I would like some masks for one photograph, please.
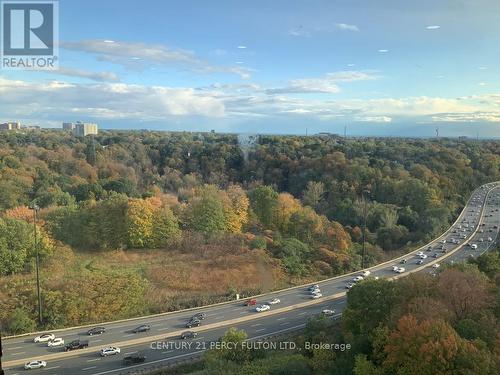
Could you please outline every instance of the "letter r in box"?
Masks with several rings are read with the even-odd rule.
[[[58,1],[53,0],[25,1],[5,0],[0,2],[1,16],[1,69],[20,69],[41,70],[56,69],[58,65]]]

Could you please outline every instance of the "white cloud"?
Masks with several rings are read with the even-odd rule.
[[[337,29],[348,31],[359,31],[359,29],[356,25],[341,23],[336,23],[335,25]]]
[[[243,45],[240,45],[236,47],[239,49],[246,49],[247,47]]]
[[[441,26],[437,25],[430,25],[425,28],[428,30],[433,30],[440,29]]]
[[[105,81],[114,82],[119,81],[118,75],[112,72],[92,72],[84,70],[79,69],[75,69],[67,67],[61,67],[54,71],[50,71],[50,73],[61,75],[76,77],[89,79],[91,80],[105,82]]]
[[[337,93],[341,91],[337,83],[342,82],[349,82],[371,80],[378,78],[372,72],[352,71],[339,71],[337,72],[329,73],[321,78],[308,78],[291,80],[288,85],[284,87],[267,89],[265,93],[272,94],[303,93]]]
[[[193,52],[180,49],[173,49],[161,44],[151,44],[128,42],[122,42],[107,40],[84,40],[76,42],[62,42],[61,47],[65,49],[78,51],[88,53],[94,55],[98,60],[109,62],[123,66],[130,69],[137,69],[142,70],[152,65],[169,66],[177,66],[186,67],[196,72],[203,73],[225,73],[236,74],[245,79],[250,78],[250,70],[239,67],[212,65],[196,56]]]
[[[379,49],[378,52],[381,53],[386,53],[390,50],[386,49]]]
[[[172,88],[157,86],[144,86],[119,83],[79,84],[71,84],[55,81],[47,83],[31,83],[0,78],[0,94],[4,99],[0,103],[0,112],[11,118],[18,118],[20,113],[25,117],[39,118],[54,117],[61,119],[75,113],[86,117],[106,119],[155,120],[163,120],[169,117],[182,116],[193,116],[222,117],[225,113],[225,107],[223,102],[212,96],[189,88]]]
[[[306,30],[302,27],[299,27],[289,30],[288,34],[295,37],[309,37],[311,36],[311,32],[307,30]]]
[[[354,117],[354,121],[365,122],[385,123],[390,123],[392,120],[392,118],[387,116],[368,116],[362,117],[364,116],[360,116],[358,117]]]

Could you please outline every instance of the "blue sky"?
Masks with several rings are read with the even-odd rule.
[[[80,1],[60,0],[60,70],[54,72],[0,71],[0,121],[16,120],[47,126],[60,126],[61,121],[96,121],[104,128],[143,128],[173,130],[291,133],[342,132],[346,124],[351,135],[399,135],[432,136],[437,126],[443,135],[500,136],[500,2],[496,0],[426,0],[415,2],[397,0],[261,1]]]

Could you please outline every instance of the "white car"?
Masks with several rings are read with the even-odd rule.
[[[311,299],[318,299],[322,297],[323,295],[320,293],[315,294],[311,295]]]
[[[331,316],[335,314],[335,310],[331,309],[323,309],[322,312],[323,315],[327,316]]]
[[[270,306],[265,304],[259,306],[257,306],[255,310],[257,311],[255,312],[263,312],[269,310],[270,310]]]
[[[444,239],[440,241],[442,244],[445,244],[447,241]]]
[[[365,270],[362,274],[363,277],[367,277],[372,273],[368,270]]]
[[[401,267],[400,267],[394,272],[401,273],[405,272],[405,268]]]
[[[49,347],[60,346],[65,344],[64,339],[60,338],[55,338],[52,340],[48,341],[47,346]]]
[[[480,238],[479,241],[480,242],[484,242],[484,238]]]
[[[432,267],[437,269],[438,268],[441,266],[437,263],[435,264],[433,264]]]
[[[317,289],[319,289],[319,285],[316,284],[311,286],[307,289],[310,291]]]
[[[420,254],[420,259],[426,259],[427,257],[427,255],[426,254],[422,254],[421,256]]]
[[[355,282],[356,282],[360,281],[364,279],[363,276],[357,276],[352,280]]]
[[[488,237],[488,242],[492,242],[493,241],[491,237]]]
[[[269,303],[266,303],[272,305],[276,304],[279,304],[281,302],[280,299],[276,298],[273,299],[267,302]]]
[[[36,343],[41,342],[47,342],[55,339],[55,335],[51,333],[52,334],[43,334],[34,338],[34,342]]]
[[[46,367],[47,363],[45,361],[39,360],[34,360],[36,361],[31,361],[25,364],[24,367],[26,370],[33,369],[43,368]]]
[[[472,244],[471,247],[471,249],[477,249],[478,248],[477,244]]]
[[[101,348],[100,354],[102,357],[106,357],[106,356],[119,354],[121,350],[117,347],[107,347],[102,349]]]
[[[421,251],[420,251],[415,255],[420,256],[425,254]]]
[[[397,266],[392,266],[392,271],[397,272],[397,270],[400,268]]]
[[[347,283],[345,288],[347,289],[351,289],[354,285],[354,283]]]
[[[321,292],[319,288],[318,289],[314,289],[309,291],[309,294],[313,295]]]

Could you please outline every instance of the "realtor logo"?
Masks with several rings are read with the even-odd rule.
[[[58,68],[58,1],[1,1],[1,69],[52,70]]]

